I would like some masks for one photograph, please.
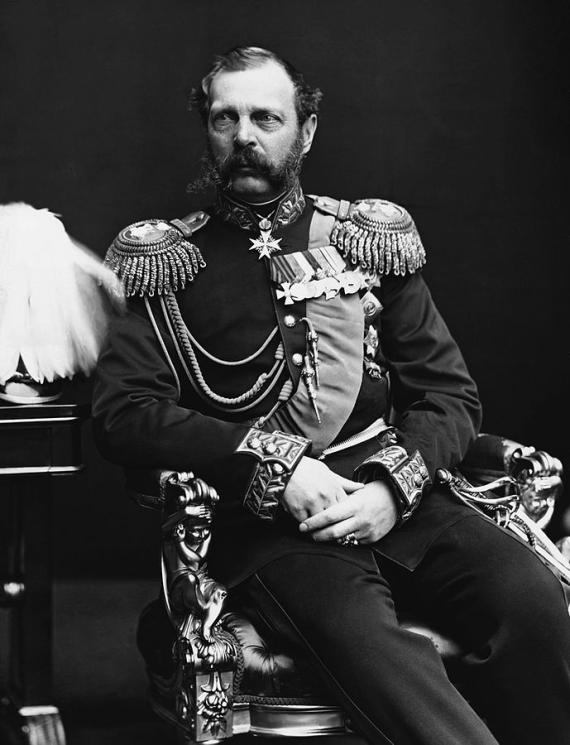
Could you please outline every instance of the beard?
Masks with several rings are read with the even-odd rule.
[[[289,190],[295,183],[299,175],[304,157],[302,135],[299,133],[284,159],[278,163],[271,161],[264,156],[258,153],[249,145],[233,152],[221,160],[216,159],[209,142],[201,159],[199,175],[187,185],[187,193],[198,193],[213,187],[223,190],[231,190],[235,171],[244,168],[250,168],[259,175],[266,178],[276,191],[284,192]]]

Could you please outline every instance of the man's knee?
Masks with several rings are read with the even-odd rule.
[[[384,633],[389,634],[398,626],[389,584],[383,579],[372,556],[368,566],[330,556],[314,554],[310,556],[292,555],[277,560],[262,568],[244,587],[248,603],[254,604],[277,631],[282,631],[284,626],[316,644],[333,649],[340,644],[362,643],[362,638],[372,636],[377,638]]]
[[[458,620],[471,643],[495,637],[509,637],[509,644],[531,645],[537,643],[544,647],[570,638],[570,620],[566,601],[560,581],[542,562],[534,551],[514,536],[481,517],[474,515],[455,524],[443,533],[427,554],[425,562],[420,566],[415,582],[424,595],[439,599],[440,608],[446,608],[447,622],[455,627]]]
[[[508,568],[503,576],[504,591],[500,597],[499,607],[504,621],[508,623],[514,641],[519,640],[522,644],[539,645],[546,649],[550,647],[559,652],[565,640],[566,651],[570,651],[570,622],[567,601],[559,580],[530,550],[523,547],[527,555],[523,557],[516,568]]]
[[[517,648],[521,654],[535,655],[539,652],[570,655],[570,621],[567,601],[560,581],[554,574],[539,558],[530,547],[523,545],[513,537],[497,532],[502,534],[495,537],[500,547],[487,563],[483,556],[480,560],[482,573],[477,584],[481,602],[481,610],[494,629],[494,637],[508,638],[507,646]],[[486,562],[490,568],[485,576]],[[492,550],[493,540],[486,550]]]

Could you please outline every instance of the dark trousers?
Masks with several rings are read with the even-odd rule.
[[[568,745],[570,741],[570,620],[561,584],[527,547],[473,512],[442,531],[413,573],[363,547],[346,549],[346,559],[328,552],[288,555],[266,565],[241,587],[248,603],[259,610],[260,618],[292,645],[310,654],[332,692],[361,735],[372,743],[403,745],[497,745]],[[431,641],[399,627],[395,609],[409,606],[469,650],[460,660],[460,692],[451,682]],[[365,550],[371,561],[367,570],[352,557]]]

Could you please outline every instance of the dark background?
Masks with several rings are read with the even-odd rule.
[[[569,116],[564,49],[567,44],[567,2],[374,1],[242,0],[98,0],[3,0],[1,20],[3,138],[0,147],[0,202],[20,200],[60,213],[69,232],[101,255],[121,226],[142,218],[181,216],[197,205],[185,195],[185,186],[195,173],[203,143],[198,117],[185,111],[186,92],[208,69],[212,55],[240,43],[268,46],[295,63],[325,94],[319,132],[305,170],[306,191],[345,198],[377,196],[403,203],[415,218],[429,254],[425,275],[480,387],[485,410],[484,429],[551,451],[569,464],[567,386],[569,367],[565,261],[569,239],[566,214]],[[85,425],[85,474],[56,482],[56,576],[89,582],[97,578],[151,578],[158,567],[158,517],[132,506],[123,494],[120,470],[101,462]],[[86,398],[89,386],[77,385],[76,394]]]

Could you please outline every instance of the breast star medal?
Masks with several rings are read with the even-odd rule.
[[[281,238],[274,238],[271,233],[271,223],[268,219],[264,218],[259,223],[260,236],[256,238],[250,238],[252,244],[249,250],[257,250],[259,259],[265,258],[269,258],[271,254],[281,249],[280,246]]]

